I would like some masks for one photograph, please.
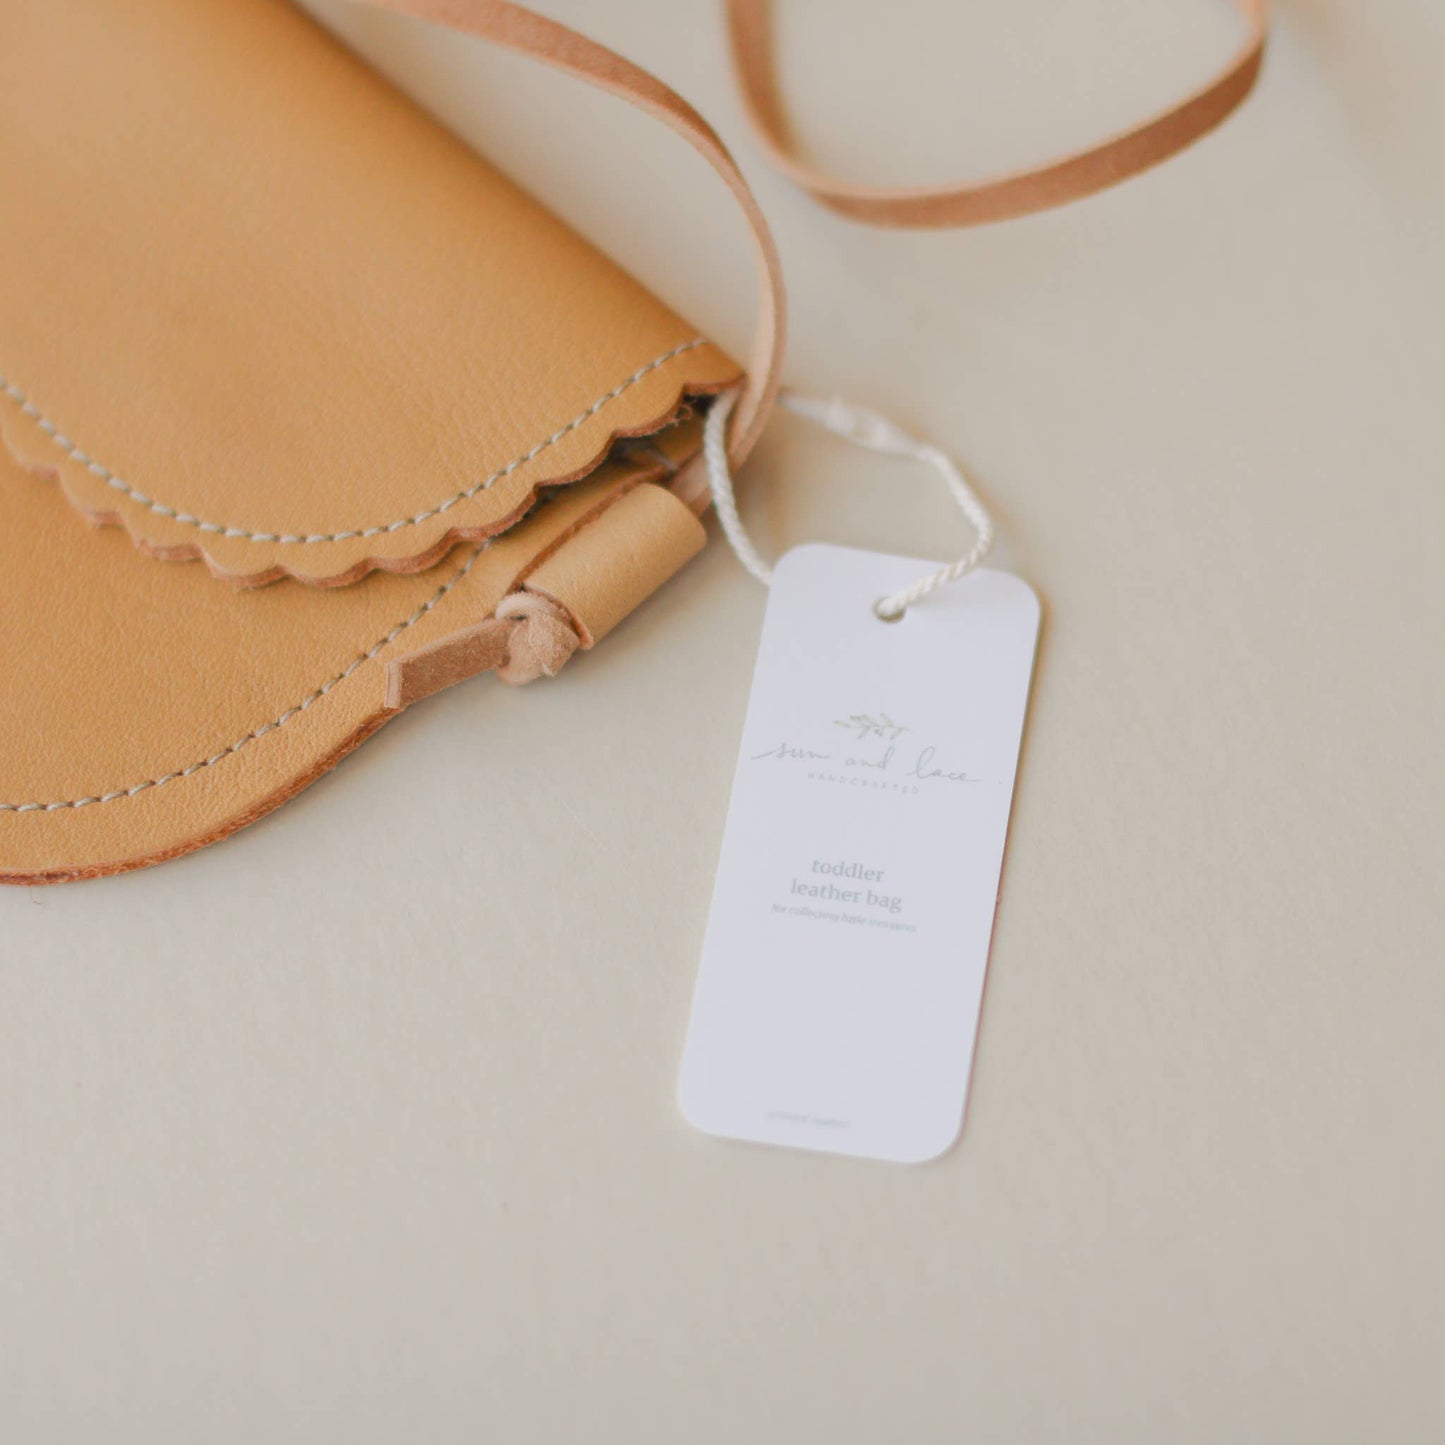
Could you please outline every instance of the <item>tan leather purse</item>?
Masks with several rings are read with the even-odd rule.
[[[721,390],[742,385],[728,446],[734,465],[749,451],[774,399],[782,340],[782,287],[769,233],[731,158],[704,121],[664,85],[601,47],[503,0],[379,0],[528,52],[642,106],[686,137],[722,177],[752,224],[763,278],[757,348],[745,372],[665,305],[435,123],[285,0],[49,0],[0,8],[0,557],[7,593],[0,619],[0,881],[34,883],[96,876],[161,861],[223,837],[291,797],[402,708],[447,684],[492,668],[512,682],[556,672],[574,649],[591,647],[703,546],[698,407]],[[865,220],[955,225],[1024,212],[1095,190],[1173,152],[1221,118],[1250,89],[1263,37],[1263,5],[1245,0],[1250,40],[1220,82],[1144,127],[1049,168],[944,192],[877,193],[828,181],[791,159],[768,62],[764,5],[734,3],[731,32],[745,93],[773,158],[829,204]]]

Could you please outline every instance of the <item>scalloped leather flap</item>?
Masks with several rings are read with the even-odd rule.
[[[637,283],[383,81],[285,0],[50,0],[0,6],[0,434],[28,469],[55,475],[72,503],[93,520],[120,523],[145,550],[163,559],[203,556],[217,575],[253,585],[287,575],[321,585],[353,582],[374,567],[408,573],[434,564],[458,538],[484,538],[512,524],[541,487],[591,472],[616,436],[656,430],[684,398],[733,382],[738,368]]]

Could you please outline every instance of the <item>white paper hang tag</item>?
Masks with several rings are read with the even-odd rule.
[[[1002,571],[978,570],[888,623],[874,614],[874,602],[913,581],[926,562],[811,543],[787,553],[774,574],[733,789],[680,1081],[680,1106],[694,1126],[718,1136],[901,1162],[924,1162],[950,1147],[962,1123],[1039,622],[1039,602],[1026,583]]]

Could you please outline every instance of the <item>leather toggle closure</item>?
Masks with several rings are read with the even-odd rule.
[[[652,483],[642,483],[628,489],[523,571],[491,617],[387,663],[386,707],[395,711],[453,684],[489,670],[513,686],[556,675],[575,651],[590,649],[702,549],[707,536],[695,513],[671,491]]]
[[[506,640],[506,659],[495,668],[499,679],[513,685],[522,685],[543,676],[554,677],[580,645],[581,639],[566,613],[548,598],[525,590],[511,594],[498,605],[496,620],[504,625],[511,624]]]

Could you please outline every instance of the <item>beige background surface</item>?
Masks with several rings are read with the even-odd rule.
[[[1285,0],[1261,92],[1222,133],[1158,173],[1070,211],[974,234],[877,234],[832,220],[762,171],[740,124],[711,5],[546,3],[671,79],[736,142],[778,231],[795,301],[791,380],[877,405],[966,456],[1002,520],[1005,559],[1037,584],[1048,609],[967,1126],[953,1153],[915,1170],[723,1145],[688,1131],[673,1106],[674,1081],[763,595],[721,546],[553,686],[466,685],[403,718],[303,798],[231,842],[144,875],[0,897],[0,1433],[7,1442],[880,1442],[1421,1442],[1445,1439],[1442,1108],[1440,432],[1445,25],[1433,0]],[[1228,7],[1207,1],[868,5],[789,0],[789,79],[817,150],[857,174],[923,180],[1030,157],[1123,120],[1205,73],[1231,43]],[[523,63],[328,2],[354,39],[721,340],[741,349],[751,302],[741,230],[698,163],[643,122]],[[940,555],[962,542],[955,516],[929,483],[779,420],[747,473],[745,507],[766,547],[816,537]]]

